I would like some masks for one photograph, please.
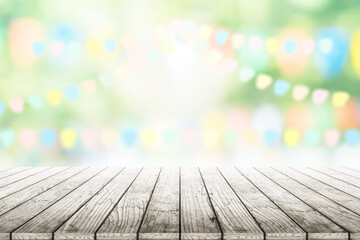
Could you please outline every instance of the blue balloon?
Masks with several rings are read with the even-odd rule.
[[[334,78],[340,73],[344,66],[346,58],[349,52],[349,40],[347,35],[343,29],[335,27],[328,27],[330,28],[325,28],[318,32],[316,37],[316,41],[315,60],[316,66],[321,75],[328,79]]]
[[[42,142],[44,146],[49,148],[53,146],[55,143],[56,139],[56,135],[57,135],[55,130],[51,129],[45,129],[47,130],[43,130],[40,134],[40,137]]]

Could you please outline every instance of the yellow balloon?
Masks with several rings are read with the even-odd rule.
[[[46,93],[46,98],[49,102],[51,104],[55,106],[60,104],[62,100],[62,96],[61,92],[56,90],[53,90]]]
[[[104,147],[109,148],[113,147],[115,145],[118,138],[116,130],[111,128],[107,128],[102,131],[101,130],[100,136],[101,142]]]
[[[357,30],[352,39],[351,48],[351,56],[354,70],[357,76],[360,78],[360,30]]]
[[[64,148],[69,149],[73,148],[76,142],[77,138],[77,132],[72,129],[65,129],[60,132],[60,139],[62,144]]]
[[[285,143],[288,147],[292,147],[296,146],[300,139],[300,133],[299,131],[295,129],[289,128],[290,129],[285,129],[284,134],[284,139]]]

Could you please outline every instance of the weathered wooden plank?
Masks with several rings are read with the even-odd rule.
[[[344,192],[345,192],[358,198],[360,198],[360,188],[357,187],[353,185],[347,183],[338,179],[336,179],[328,175],[314,170],[309,168],[300,168],[297,170],[311,177],[329,185],[335,188],[340,189]]]
[[[144,168],[140,174],[111,212],[97,232],[96,236],[98,240],[107,240],[130,239],[136,239],[138,230],[146,208],[157,180],[160,172],[160,168]]]
[[[266,239],[306,239],[306,232],[302,229],[279,208],[272,202],[250,182],[234,168],[221,168],[222,174],[232,188],[259,224],[264,231]]]
[[[40,194],[57,185],[78,173],[86,169],[84,168],[69,168],[59,172],[50,177],[16,192],[13,192],[12,194],[5,197],[0,200],[0,215],[6,212],[20,204]],[[36,175],[37,178],[40,174]],[[32,181],[34,178],[29,179]],[[0,195],[3,193],[1,190]],[[47,172],[42,172],[45,173]],[[19,182],[15,183],[16,184]],[[13,185],[8,185],[11,186]]]
[[[291,178],[305,185],[309,188],[315,191],[332,200],[338,204],[343,206],[356,213],[360,213],[360,199],[354,197],[329,185],[308,176],[300,172],[293,169],[281,169],[277,170]]]
[[[303,228],[308,234],[308,239],[314,240],[327,239],[335,240],[340,239],[348,239],[348,233],[327,218],[322,215],[317,211],[310,207],[298,198],[254,169],[237,169],[274,203]]]
[[[67,168],[61,167],[57,168],[50,168],[45,170],[26,178],[24,178],[1,188],[0,195],[0,199],[1,199],[10,195],[11,194],[15,193],[18,191],[30,186],[43,180],[53,175],[65,170]]]
[[[23,171],[19,172],[15,174],[10,175],[0,180],[0,188],[4,187],[10,184],[12,184],[23,179],[33,176],[34,174],[50,169],[46,167],[39,167],[37,168],[33,168],[27,169]]]
[[[139,239],[167,239],[165,240],[179,239],[179,168],[164,168],[160,174],[158,182],[155,188],[140,227],[138,235]]]
[[[135,179],[141,170],[141,168],[126,168],[103,188],[69,219],[54,233],[54,239],[68,239],[73,240],[78,239],[80,235],[82,239],[88,239],[93,240],[97,231],[102,223],[104,221],[116,204],[127,190]]]
[[[353,169],[345,168],[346,167],[342,167],[340,168],[331,168],[333,169],[343,173],[360,179],[360,172]]]
[[[55,231],[65,222],[80,209],[96,194],[111,181],[114,177],[118,175],[121,169],[115,168],[107,168],[79,187],[45,210],[13,232],[12,237],[13,240],[18,239],[42,239],[51,240]]]
[[[0,180],[3,176],[3,174],[6,175],[7,173],[5,172],[10,171],[12,171],[10,170],[17,168],[15,167],[1,167],[0,170]]]
[[[2,179],[8,176],[24,171],[31,169],[30,167],[12,167],[14,168],[9,168],[1,172],[0,173],[0,179]]]
[[[281,174],[273,169],[260,169],[259,171],[293,194],[297,197],[305,202],[310,206],[323,214],[336,223],[344,229],[350,232],[351,239],[360,239],[360,216],[357,214],[345,208],[312,190],[290,178],[285,175]]]
[[[181,239],[221,239],[221,231],[215,214],[212,208],[209,197],[207,193],[200,174],[198,168],[182,168],[180,182],[181,180]]]
[[[252,216],[241,201],[237,197],[231,188],[218,171],[214,168],[201,168],[200,171],[211,200],[222,230],[224,239],[264,239],[264,233]]]
[[[68,194],[76,189],[80,186],[84,184],[95,175],[99,173],[103,169],[93,168],[89,168],[65,181],[60,184],[37,196],[24,203],[9,211],[5,213],[0,216],[0,240],[10,240],[10,233],[35,216],[53,204],[61,199]]]
[[[340,181],[345,182],[349,184],[353,185],[360,188],[360,179],[356,177],[351,176],[329,168],[320,168],[316,169],[312,169],[314,170],[321,173],[325,174]]]

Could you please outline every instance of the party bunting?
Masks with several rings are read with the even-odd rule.
[[[77,132],[75,130],[71,129],[65,129],[60,132],[60,140],[62,144],[65,149],[70,149],[74,147],[77,139]]]
[[[278,96],[281,96],[285,94],[289,91],[290,87],[290,83],[285,80],[277,80],[274,85],[274,94]]]
[[[324,135],[325,144],[329,147],[335,147],[338,143],[340,139],[340,135],[339,131],[338,131],[334,129],[330,129],[332,130],[327,130]]]
[[[299,145],[302,136],[304,139],[304,143],[310,147],[319,146],[322,142],[325,146],[332,147],[337,146],[342,138],[346,146],[353,147],[360,146],[360,130],[353,128],[342,130],[328,128],[324,131],[315,128],[311,128],[302,130],[297,128],[290,127],[283,130],[274,128],[266,128],[260,131],[253,128],[249,128],[240,132],[234,129],[225,129],[221,131],[209,129],[200,130],[190,129],[184,129],[182,133],[169,129],[161,132],[149,129],[140,132],[135,129],[125,129],[121,131],[120,136],[115,128],[107,127],[99,130],[91,129],[78,130],[71,128],[65,128],[58,131],[50,128],[39,131],[29,128],[18,131],[8,128],[0,130],[0,148],[5,149],[11,148],[17,140],[25,148],[29,149],[37,146],[38,141],[46,148],[51,148],[55,147],[59,136],[59,142],[61,147],[67,150],[73,149],[77,146],[81,146],[85,149],[90,150],[95,149],[99,146],[110,148],[117,146],[116,143],[120,140],[125,148],[132,148],[136,146],[138,140],[138,136],[141,136],[141,140],[144,147],[148,149],[153,149],[161,146],[169,148],[184,146],[191,148],[195,147],[200,135],[202,146],[209,148],[225,147],[230,148],[236,147],[238,143],[242,142],[249,146],[254,146],[259,143],[260,138],[266,147],[273,148],[280,145],[282,139],[285,146],[292,148]],[[157,144],[162,142],[166,145]]]
[[[0,131],[0,146],[4,148],[10,148],[13,144],[15,140],[16,136],[15,131],[14,131],[11,129],[5,129]]]
[[[357,146],[360,140],[360,131],[358,130],[352,129],[345,131],[345,140],[347,144],[351,147],[353,147]]]
[[[293,147],[297,145],[300,139],[300,133],[297,129],[293,129],[289,128],[290,129],[285,129],[284,134],[284,140],[285,144],[289,147]]]
[[[16,98],[9,100],[8,104],[10,109],[15,113],[21,113],[24,109],[24,103],[22,99],[20,98]]]
[[[44,146],[48,148],[53,147],[56,141],[57,136],[57,132],[55,130],[51,129],[45,129],[40,133],[40,137],[42,142]]]
[[[306,143],[310,146],[316,146],[320,143],[321,137],[320,131],[314,129],[310,129],[305,132],[305,136],[304,136]]]
[[[62,100],[62,95],[60,91],[56,90],[53,90],[46,93],[46,98],[49,102],[52,105],[56,106],[60,104]]]
[[[275,130],[266,130],[264,134],[264,140],[267,146],[270,147],[274,147],[278,145],[281,137],[280,132]]]

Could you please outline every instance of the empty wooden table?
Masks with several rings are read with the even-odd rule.
[[[249,168],[245,169],[232,167],[191,168],[167,167],[142,168],[126,167],[117,168],[111,167],[84,168],[50,167],[42,168],[14,167],[0,169],[0,240],[14,240],[87,239],[91,240],[130,239],[291,239],[360,239],[360,171],[347,168],[278,168]]]

